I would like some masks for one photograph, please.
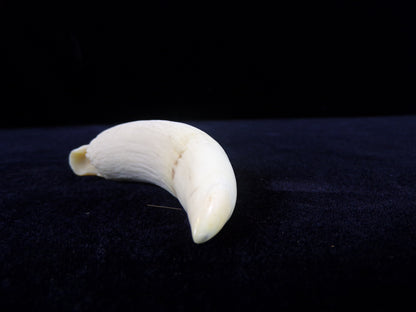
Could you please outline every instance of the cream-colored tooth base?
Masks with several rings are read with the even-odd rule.
[[[126,180],[151,183],[162,187],[178,199],[187,213],[194,242],[199,243],[205,242],[217,234],[228,220],[233,212],[236,201],[237,191],[236,181],[233,169],[225,152],[217,142],[204,132],[187,124],[161,120],[147,120],[126,123],[113,127],[102,132],[88,144],[75,149],[70,153],[69,160],[70,166],[76,175],[96,175],[107,179],[118,180]]]
[[[69,163],[71,168],[75,174],[80,176],[93,175],[97,175],[98,173],[97,169],[95,168],[87,157],[86,155],[87,151],[88,145],[84,145],[80,147],[71,151],[69,158]]]

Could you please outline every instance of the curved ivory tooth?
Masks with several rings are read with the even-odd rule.
[[[226,154],[220,145],[206,133],[192,126],[178,122],[159,120],[144,120],[121,124],[106,130],[101,133],[87,145],[82,146],[72,151],[69,156],[69,164],[76,175],[95,175],[108,179],[137,181],[155,184],[165,189],[178,199],[187,213],[191,228],[194,243],[204,243],[218,233],[231,216],[236,202],[237,191],[236,180],[232,167]]]

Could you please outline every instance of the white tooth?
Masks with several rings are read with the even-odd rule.
[[[206,133],[192,126],[178,122],[159,120],[144,120],[121,124],[106,130],[101,133],[87,145],[82,146],[70,152],[69,164],[76,175],[96,175],[108,179],[137,181],[155,184],[165,189],[178,199],[187,213],[191,228],[194,243],[202,243],[208,240],[218,233],[231,216],[236,202],[237,191],[236,180],[232,167],[226,154],[220,145]]]

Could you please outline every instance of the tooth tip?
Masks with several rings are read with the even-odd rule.
[[[191,222],[192,236],[193,240],[196,244],[200,244],[206,242],[212,238],[217,234],[219,233],[226,221],[227,220],[219,219],[213,220],[209,218],[203,220],[199,219],[197,223],[192,224]]]
[[[216,234],[208,233],[201,233],[197,232],[196,234],[195,231],[192,235],[192,236],[194,243],[199,244],[204,243],[211,239]]]
[[[198,244],[204,243],[212,238],[219,233],[230,217],[234,208],[235,203],[232,199],[230,200],[231,195],[225,190],[221,188],[216,188],[207,198],[206,200],[201,200],[202,203],[206,202],[206,205],[195,206],[191,206],[191,208],[195,207],[200,209],[184,209],[187,211],[192,233],[193,241]]]

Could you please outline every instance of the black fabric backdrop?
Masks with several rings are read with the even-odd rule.
[[[310,310],[331,311],[364,308],[374,311],[414,307],[416,245],[415,241],[416,203],[416,116],[402,117],[204,121],[189,122],[215,137],[227,152],[235,170],[238,184],[238,200],[233,216],[218,235],[205,244],[196,245],[192,241],[185,212],[146,206],[152,204],[179,207],[178,201],[165,191],[153,185],[115,182],[93,177],[77,177],[71,171],[66,160],[70,150],[89,141],[108,126],[100,125],[48,128],[4,129],[0,131],[0,310],[5,311],[18,309],[44,311],[136,311],[144,309],[165,311],[180,310],[201,311],[250,309],[255,310],[293,310],[304,307]]]
[[[416,84],[416,26],[414,1],[350,1],[342,0],[320,1],[249,1],[166,1],[162,0],[105,2],[71,0],[67,1],[31,1],[25,4],[17,1],[0,1],[0,104],[7,109],[7,114],[0,114],[0,127],[8,127],[110,123],[153,118],[201,120],[208,119],[356,116],[416,114],[416,94],[413,89]]]

